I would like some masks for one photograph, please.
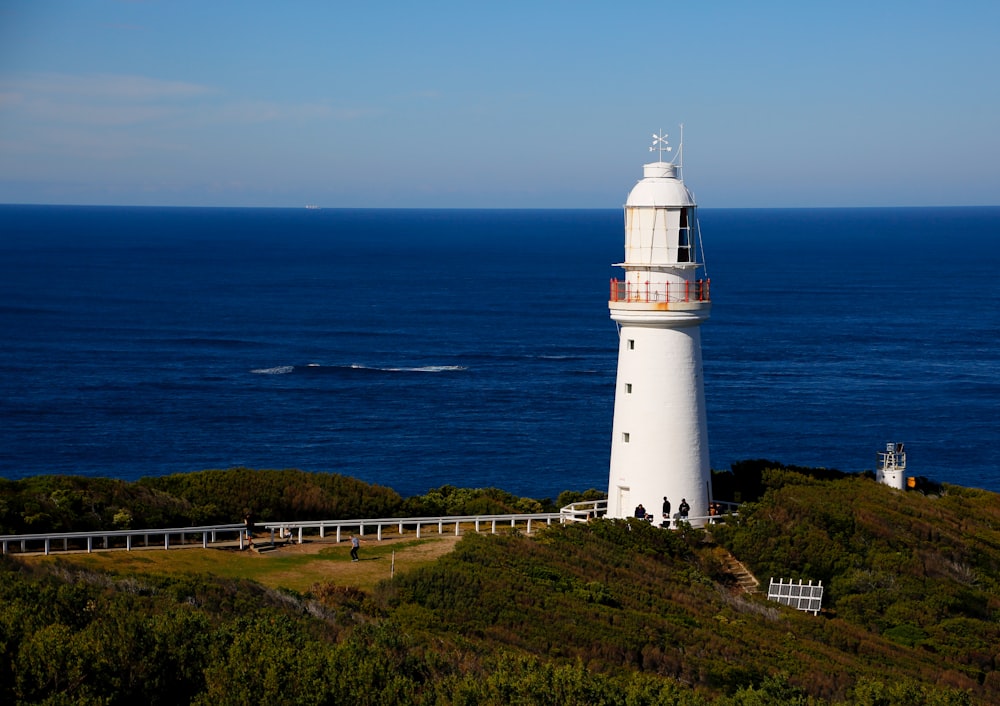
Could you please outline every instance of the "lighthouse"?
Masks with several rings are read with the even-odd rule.
[[[711,484],[700,336],[700,326],[710,315],[709,281],[705,275],[695,200],[681,178],[683,140],[674,160],[664,162],[664,153],[673,151],[665,134],[655,134],[651,151],[658,152],[659,160],[643,166],[643,177],[630,191],[624,208],[625,226],[624,261],[614,265],[623,269],[622,278],[611,280],[609,304],[610,316],[619,330],[619,348],[612,431],[607,516],[620,518],[633,516],[640,503],[659,525],[665,497],[670,503],[671,527],[685,501],[692,524],[701,525],[710,512]]]
[[[898,490],[903,490],[906,483],[906,456],[903,443],[887,442],[885,451],[879,453],[879,465],[876,472],[876,480]]]

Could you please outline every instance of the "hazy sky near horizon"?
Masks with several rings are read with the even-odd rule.
[[[685,179],[703,207],[1000,205],[1000,40],[1000,4],[994,0],[790,2],[602,2],[547,0],[382,2],[213,0],[0,0],[0,203],[232,206],[618,208],[641,174],[653,133],[663,129],[675,145],[683,122]]]

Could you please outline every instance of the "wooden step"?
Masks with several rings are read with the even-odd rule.
[[[734,577],[740,589],[747,593],[755,593],[759,591],[759,582],[749,569],[731,554],[727,551],[724,559],[726,571]]]

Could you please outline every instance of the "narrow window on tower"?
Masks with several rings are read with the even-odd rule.
[[[628,339],[628,349],[630,350],[634,350],[635,344],[635,343],[634,339]]]
[[[627,432],[623,432],[622,435],[622,439],[624,443],[629,443],[630,437],[629,433]]]
[[[630,383],[626,383],[625,388],[625,390],[627,394],[631,394],[632,392],[632,384]]]
[[[689,209],[681,209],[680,216],[680,225],[678,235],[678,262],[691,262],[690,258],[689,213]]]

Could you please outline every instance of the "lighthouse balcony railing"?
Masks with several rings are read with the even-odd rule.
[[[697,302],[710,302],[710,279],[702,279],[670,284],[671,283],[654,284],[649,282],[641,283],[634,283],[614,279],[610,280],[610,302],[626,302],[649,303],[663,302],[672,303]]]

